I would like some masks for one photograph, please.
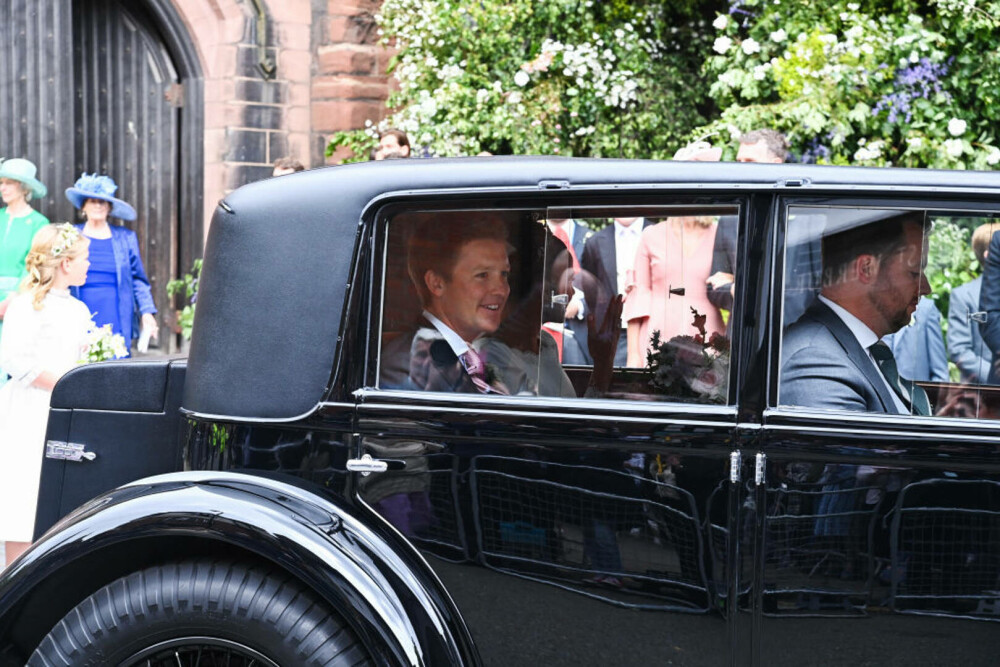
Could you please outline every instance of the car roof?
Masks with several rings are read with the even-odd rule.
[[[190,412],[241,419],[290,420],[311,412],[324,397],[338,346],[361,220],[366,209],[397,196],[468,193],[608,190],[650,191],[678,188],[705,190],[794,190],[798,192],[917,193],[1000,194],[1000,172],[986,172],[820,166],[796,164],[752,164],[539,157],[479,157],[444,159],[404,159],[313,169],[249,184],[228,195],[215,212],[208,237],[183,404]]]

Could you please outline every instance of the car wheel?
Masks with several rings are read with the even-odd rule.
[[[193,560],[156,566],[124,576],[97,591],[70,611],[45,637],[27,663],[31,667],[118,665],[122,667],[190,666],[279,667],[287,665],[324,666],[349,666],[370,664],[368,653],[345,623],[308,590],[285,574],[255,565],[227,561]]]

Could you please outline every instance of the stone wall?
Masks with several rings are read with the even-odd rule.
[[[366,120],[379,120],[384,114],[384,101],[389,91],[389,79],[385,74],[390,53],[378,45],[374,15],[380,3],[376,0],[172,0],[190,30],[205,69],[205,176],[206,230],[216,202],[237,187],[269,176],[273,160],[290,155],[309,167],[323,166],[326,140],[334,131],[361,128]],[[259,8],[263,9],[267,32],[262,53],[257,34]],[[273,66],[270,77],[262,71]]]

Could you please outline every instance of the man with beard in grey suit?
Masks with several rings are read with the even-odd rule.
[[[833,229],[822,239],[823,282],[817,301],[786,331],[783,342],[779,398],[782,405],[901,414],[930,414],[930,408],[925,391],[900,376],[890,349],[879,339],[908,325],[920,297],[931,291],[924,273],[926,253],[926,221],[922,212],[870,212],[874,221],[849,220],[847,228]]]

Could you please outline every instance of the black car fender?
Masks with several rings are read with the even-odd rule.
[[[53,526],[0,580],[0,666],[26,658],[53,626],[80,601],[109,582],[148,565],[201,553],[233,559],[246,558],[268,563],[289,573],[327,602],[355,630],[377,663],[399,665],[448,665],[478,663],[469,633],[444,589],[417,552],[410,547],[393,545],[393,535],[382,526],[368,526],[351,508],[282,481],[236,473],[214,472],[182,472],[152,477],[122,486],[87,503]]]

